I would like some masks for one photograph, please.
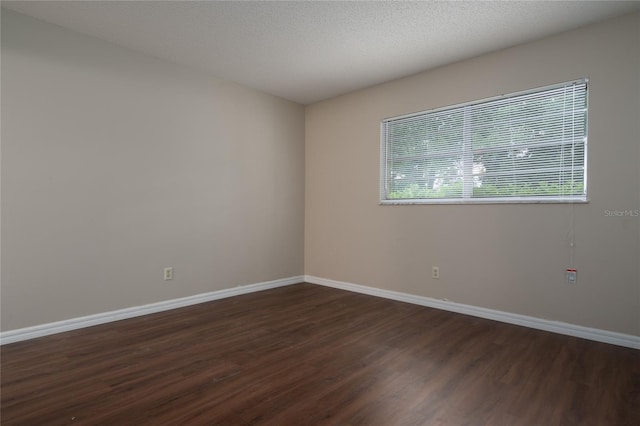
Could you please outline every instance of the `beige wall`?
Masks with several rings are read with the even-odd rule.
[[[635,14],[462,62],[312,105],[306,109],[306,170],[305,273],[314,276],[414,294],[640,336],[640,217],[606,217],[605,210],[640,210],[640,15]],[[382,118],[464,102],[583,77],[590,78],[589,143],[589,204],[573,206],[552,204],[379,206],[379,123]],[[578,269],[578,285],[565,284],[564,269],[570,266],[571,252],[568,244],[573,219],[575,236],[574,266]],[[440,266],[440,280],[431,280],[431,265]]]
[[[304,107],[231,83],[206,76],[5,10],[2,14],[2,305],[2,330],[9,330],[253,283],[301,275],[303,271],[304,205]],[[175,280],[166,282],[161,279],[164,266],[174,266]]]
[[[298,105],[3,10],[2,15],[2,247],[1,330],[9,330],[242,285],[305,274],[626,333],[640,335],[640,217],[605,217],[605,210],[640,210],[640,15],[636,14],[409,77],[309,106],[305,111]],[[589,205],[486,205],[378,206],[379,156],[379,121],[383,118],[583,77],[590,77],[589,169]],[[573,265],[580,270],[577,286],[566,285],[563,272],[572,259],[568,242],[573,220],[576,244]],[[161,278],[163,266],[175,267],[175,280],[164,283]],[[441,280],[430,279],[431,265],[441,266]]]

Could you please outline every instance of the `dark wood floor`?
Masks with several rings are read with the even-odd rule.
[[[250,425],[622,425],[640,425],[640,351],[579,339],[304,283],[2,346],[1,417],[2,425],[143,425]]]

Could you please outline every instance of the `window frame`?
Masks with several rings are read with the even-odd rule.
[[[520,91],[462,103],[385,118],[380,121],[380,160],[379,205],[421,205],[444,204],[534,204],[546,203],[555,204],[576,204],[589,202],[588,183],[588,153],[589,89],[588,78],[579,79]],[[387,155],[389,142],[386,137],[386,122],[408,119],[419,116],[424,116],[452,110],[462,110],[485,103],[513,98],[552,90],[577,84],[584,84],[585,88],[584,150],[583,159],[584,165],[583,194],[579,195],[520,196],[478,197],[469,196],[468,177],[463,176],[463,192],[460,197],[452,198],[410,198],[394,199],[386,198],[388,193],[388,163]],[[451,149],[450,151],[459,154],[464,151]],[[443,151],[438,151],[436,155],[443,155]],[[470,155],[473,156],[473,148],[472,145]],[[467,146],[467,142],[463,141],[463,146]]]

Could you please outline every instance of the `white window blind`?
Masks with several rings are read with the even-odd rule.
[[[381,122],[381,203],[386,204],[458,202],[565,202],[586,201],[587,117],[587,80],[585,79],[435,110],[386,119]]]

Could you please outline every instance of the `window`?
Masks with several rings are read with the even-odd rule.
[[[469,103],[387,119],[381,121],[381,204],[397,204],[476,202],[565,202],[586,201],[587,117],[587,79]]]

